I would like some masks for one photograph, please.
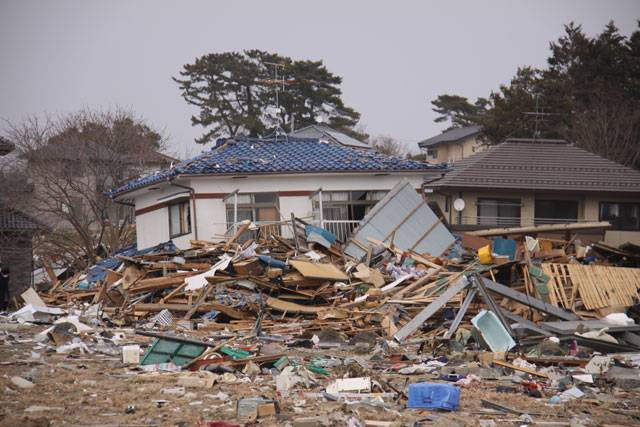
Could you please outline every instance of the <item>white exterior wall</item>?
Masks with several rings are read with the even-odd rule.
[[[173,239],[175,245],[182,249],[190,247],[189,241],[196,238],[200,240],[218,240],[226,231],[226,209],[221,197],[238,189],[240,193],[281,192],[312,192],[321,187],[325,191],[384,190],[389,190],[405,176],[416,189],[420,189],[423,181],[424,172],[418,173],[389,174],[377,176],[373,173],[292,174],[287,174],[260,176],[250,176],[240,179],[229,177],[194,177],[187,180],[177,180],[173,182],[193,187],[196,195],[194,216],[193,200],[191,204],[192,233]],[[138,215],[136,219],[138,248],[147,248],[169,240],[169,230],[168,207],[163,207]],[[137,211],[159,205],[167,200],[162,198],[187,190],[170,185],[164,181],[150,187],[160,187],[154,190],[143,188],[126,197],[134,197]],[[312,203],[307,195],[279,196],[279,208],[284,220],[290,219],[292,211],[299,218],[311,215]],[[194,217],[198,224],[193,224]]]

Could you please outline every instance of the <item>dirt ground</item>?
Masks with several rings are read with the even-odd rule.
[[[15,326],[10,336],[0,330],[0,342],[0,426],[112,425],[133,426],[161,425],[166,426],[194,426],[215,421],[225,421],[231,424],[271,426],[289,425],[297,418],[331,414],[331,425],[350,425],[347,420],[351,416],[363,421],[393,421],[397,425],[481,426],[498,425],[518,425],[544,422],[548,425],[640,425],[640,392],[634,391],[606,390],[613,397],[610,402],[590,398],[564,403],[550,404],[552,393],[540,398],[528,397],[521,393],[496,393],[497,381],[484,381],[472,388],[462,389],[459,412],[406,409],[407,401],[401,398],[396,401],[385,399],[386,405],[347,404],[343,402],[331,402],[312,393],[321,393],[329,379],[323,378],[324,385],[311,389],[298,389],[286,396],[279,395],[275,388],[275,379],[270,375],[258,375],[249,383],[233,384],[219,383],[209,388],[186,388],[184,394],[163,394],[163,389],[176,387],[179,379],[188,373],[144,373],[134,365],[124,365],[119,356],[100,354],[58,354],[52,345],[49,350],[26,341],[44,327],[29,325]],[[237,401],[243,397],[261,397],[277,399],[281,414],[256,419],[237,419]],[[404,376],[390,372],[370,371],[372,377],[399,385],[425,380],[428,376]],[[529,420],[514,414],[506,414],[483,408],[481,398],[534,414]],[[298,356],[316,356],[329,357],[333,351],[325,350],[283,349]],[[10,379],[19,376],[34,382],[33,388],[18,388]],[[135,336],[134,340],[147,345],[153,341],[149,338]],[[335,377],[344,373],[342,368],[328,368]],[[235,376],[242,381],[245,376],[240,373]]]

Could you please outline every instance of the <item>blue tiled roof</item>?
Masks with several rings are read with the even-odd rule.
[[[215,147],[210,151],[194,158],[183,162],[170,169],[161,170],[156,173],[128,183],[119,188],[104,193],[108,196],[112,196],[179,175],[217,175],[240,174],[259,174],[305,172],[400,171],[428,171],[447,168],[447,164],[433,165],[418,161],[321,142],[317,139],[285,137],[280,136],[276,139],[261,139],[238,137],[219,139]]]
[[[24,231],[29,230],[33,231],[40,230],[44,230],[49,229],[47,225],[25,213],[17,210],[7,209],[0,207],[0,231]]]
[[[126,248],[120,249],[114,252],[111,257],[97,263],[91,267],[86,272],[86,281],[91,284],[95,284],[99,280],[103,283],[107,278],[107,270],[111,269],[115,270],[124,262],[116,256],[135,257],[150,254],[168,252],[173,252],[178,250],[171,240],[170,241],[161,243],[153,247],[140,250],[137,249],[137,245],[135,243]]]

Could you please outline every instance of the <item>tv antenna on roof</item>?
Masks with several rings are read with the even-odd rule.
[[[534,93],[533,95],[536,101],[536,112],[523,112],[523,114],[528,115],[534,115],[534,129],[533,140],[540,139],[540,133],[538,129],[538,123],[540,122],[549,121],[544,119],[545,116],[559,116],[559,113],[549,113],[544,111],[549,108],[543,107],[539,107],[539,100],[542,94],[540,93]]]
[[[274,67],[274,78],[261,81],[258,81],[258,83],[267,87],[275,89],[275,111],[278,116],[283,116],[283,111],[279,104],[279,91],[286,91],[286,86],[305,83],[309,81],[300,81],[293,79],[285,80],[284,73],[285,64],[283,63],[264,62],[265,65],[269,65]],[[275,128],[276,142],[279,134],[287,135],[286,134],[280,125],[279,120]],[[278,77],[278,69],[282,69],[281,75]],[[293,124],[291,130],[293,132]]]

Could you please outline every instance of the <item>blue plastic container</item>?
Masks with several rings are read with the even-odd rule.
[[[460,388],[454,385],[445,383],[417,383],[409,385],[408,408],[443,409],[453,411],[459,410],[460,392]]]

